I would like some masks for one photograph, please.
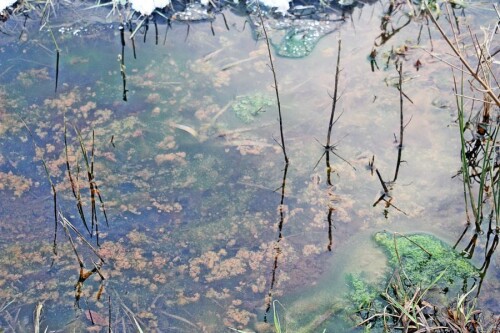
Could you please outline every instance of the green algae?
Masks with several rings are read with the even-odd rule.
[[[414,285],[422,285],[426,286],[430,285],[438,274],[445,271],[441,279],[441,284],[453,284],[459,281],[465,281],[469,278],[475,278],[479,276],[479,272],[468,260],[464,258],[451,247],[433,235],[425,234],[416,234],[406,235],[394,234],[387,232],[379,232],[374,235],[374,239],[377,244],[384,249],[389,261],[390,266],[394,269],[401,267],[404,272],[409,278]]]
[[[236,100],[232,105],[232,109],[235,114],[239,119],[245,123],[252,123],[255,119],[261,112],[265,112],[268,107],[274,105],[274,101],[270,98],[258,93],[257,94],[251,95],[239,96]]]
[[[373,302],[379,296],[379,291],[371,284],[367,282],[361,275],[357,274],[348,274],[346,277],[346,281],[349,288],[348,295],[348,299],[350,299],[353,307],[355,311],[359,311],[371,307]]]
[[[367,256],[377,263],[381,275],[372,271],[374,268],[366,267],[371,272],[363,271],[353,271],[344,275],[333,272],[325,278],[325,282],[303,292],[288,305],[288,320],[295,332],[311,332],[320,331],[334,332],[343,328],[355,326],[365,318],[367,314],[382,313],[388,301],[382,297],[387,286],[391,283],[394,272],[398,271],[401,278],[410,280],[403,281],[405,286],[414,286],[424,290],[435,285],[437,276],[443,275],[436,283],[443,288],[460,288],[470,278],[475,278],[479,276],[478,270],[450,246],[435,236],[428,234],[411,234],[405,235],[383,231],[373,235],[371,244],[375,243],[378,246],[374,249],[355,241],[351,245],[358,244],[363,248],[353,254],[343,253],[350,258],[355,257],[359,265],[363,266],[363,256]],[[426,296],[431,298],[439,304],[445,304],[449,301],[439,288],[435,291],[440,295],[434,295],[434,291],[428,291]],[[370,257],[372,252],[377,253],[380,249],[387,259],[388,266]],[[339,280],[343,280],[346,290],[338,297]],[[372,331],[377,331],[383,327],[376,321],[370,324]],[[339,269],[338,264],[330,264],[335,272]],[[330,292],[333,288],[337,290],[335,296]]]
[[[292,27],[286,34],[281,42],[277,47],[277,53],[281,56],[292,58],[301,58],[305,57],[310,54],[322,36],[320,34],[316,28],[310,27],[303,28],[299,27]]]

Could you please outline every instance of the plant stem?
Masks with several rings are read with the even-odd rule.
[[[265,37],[270,64],[269,66],[272,72],[273,76],[274,84],[274,88],[276,96],[277,104],[279,119],[280,129],[281,145],[284,156],[285,162],[286,164],[290,163],[286,152],[284,136],[283,127],[283,121],[282,119],[281,106],[277,78],[275,69],[271,52],[270,44],[267,32],[264,23],[261,10],[259,5],[257,5],[260,20],[263,31]]]
[[[328,148],[330,147],[331,135],[333,125],[334,121],[334,117],[336,106],[337,100],[338,84],[340,69],[341,45],[341,40],[339,37],[338,44],[338,53],[336,67],[335,79],[334,86],[334,94],[332,98],[332,104],[331,115],[330,119],[329,124],[326,147]]]
[[[452,29],[455,40],[456,47],[452,42],[448,36],[445,33],[429,9],[428,10],[429,16],[447,43],[471,76],[483,87],[485,93],[489,95],[495,103],[496,105],[500,107],[500,99],[493,91],[490,85],[484,80],[479,75],[472,67],[462,54],[462,53],[459,49],[457,36],[452,25]],[[447,3],[444,4],[449,15],[449,9]]]
[[[394,183],[397,179],[397,178],[401,161],[403,145],[404,122],[403,113],[403,94],[404,94],[402,90],[402,63],[400,63],[399,66],[398,70],[399,76],[399,81],[400,103],[400,135],[398,149],[398,155],[395,173],[393,181]]]

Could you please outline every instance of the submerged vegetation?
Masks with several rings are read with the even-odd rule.
[[[189,4],[165,1],[141,10],[138,2],[113,1],[76,4],[46,0],[20,1],[2,13],[4,40],[2,55],[12,54],[0,72],[0,196],[7,205],[1,207],[0,331],[49,330],[128,331],[271,332],[339,332],[349,330],[419,332],[495,332],[498,328],[498,261],[495,253],[499,238],[500,195],[498,133],[498,23],[484,29],[482,39],[475,28],[466,27],[468,3],[431,1],[413,2],[384,1],[365,11],[370,2],[333,2],[304,6],[268,2],[235,4],[209,1]],[[353,238],[368,229],[388,257],[389,269],[382,259],[372,260],[369,244],[355,244]],[[431,104],[431,94],[446,98],[447,85],[454,85],[456,108],[447,100]],[[360,272],[335,260],[351,261],[369,272]],[[430,234],[447,233],[454,247]],[[443,75],[436,58],[453,69]],[[243,41],[250,22],[254,40]],[[380,15],[380,33],[369,22]],[[394,177],[385,178],[395,160]],[[379,232],[387,227],[402,233]],[[94,23],[81,19],[95,15]],[[455,178],[448,177],[459,164]],[[318,140],[327,132],[325,145]],[[457,127],[458,136],[447,129]],[[30,30],[35,25],[42,33]]]
[[[382,275],[374,276],[372,272],[362,270],[358,273],[349,273],[339,278],[345,281],[347,289],[343,295],[339,290],[335,293],[325,290],[325,285],[336,285],[335,278],[329,277],[324,284],[310,288],[283,312],[289,332],[329,332],[346,331],[359,327],[370,332],[428,331],[447,332],[460,327],[457,332],[494,332],[498,324],[498,320],[493,313],[481,311],[477,306],[477,299],[470,295],[477,290],[480,277],[479,271],[458,253],[439,239],[431,235],[419,234],[406,235],[386,232],[377,232],[371,240],[383,248],[389,264]],[[374,251],[368,247],[365,251]],[[454,295],[459,295],[457,300]]]
[[[357,278],[352,278],[351,283],[354,288],[352,295],[361,301],[356,312],[365,319],[361,323],[372,330],[376,328],[393,331],[398,329],[405,330],[444,330],[454,328],[455,323],[461,325],[458,318],[442,318],[447,313],[453,310],[443,310],[451,305],[445,295],[449,294],[454,295],[461,290],[464,295],[462,301],[476,288],[475,284],[480,277],[479,271],[469,263],[470,262],[434,236],[421,234],[405,235],[395,233],[379,232],[374,235],[374,239],[377,244],[383,247],[388,257],[389,264],[393,271],[388,282],[384,281],[378,292],[374,292],[374,287],[369,287]],[[481,311],[477,311],[471,315],[475,321],[479,322]],[[474,282],[470,292],[468,282]],[[477,326],[469,331],[479,331]],[[494,322],[488,325],[496,325]],[[485,325],[489,319],[484,321]]]
[[[247,96],[238,96],[235,101],[231,107],[236,116],[240,119],[245,123],[252,123],[259,114],[259,113],[268,111],[266,110],[275,103],[269,98],[258,94],[255,95]]]
[[[375,242],[384,248],[388,256],[389,264],[394,269],[399,268],[410,284],[427,286],[431,284],[437,276],[441,275],[439,282],[443,282],[447,289],[451,289],[455,282],[462,283],[467,290],[467,280],[471,278],[479,278],[479,271],[472,266],[470,262],[458,253],[438,239],[431,235],[418,234],[410,235],[393,234],[386,232],[377,232],[374,237]]]

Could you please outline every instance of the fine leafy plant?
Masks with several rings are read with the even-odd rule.
[[[499,182],[496,143],[500,123],[497,120],[500,103],[498,73],[495,69],[494,57],[498,53],[493,46],[498,44],[498,33],[499,23],[483,29],[482,38],[475,33],[468,25],[464,34],[459,33],[460,26],[454,26],[452,11],[447,1],[443,3],[449,24],[446,29],[438,20],[430,5],[430,1],[425,1],[429,16],[451,51],[452,58],[446,59],[431,53],[435,57],[449,65],[452,70],[458,115],[457,121],[459,125],[461,144],[461,156],[462,166],[460,172],[464,185],[464,195],[467,212],[472,211],[474,225],[477,232],[481,232],[484,228],[482,224],[484,217],[488,215],[487,209],[490,209],[495,222],[495,229],[500,231],[500,186]],[[500,20],[500,12],[495,4],[494,8]],[[451,2],[451,6],[459,6],[461,2]],[[467,222],[471,221],[469,214],[467,214]],[[466,111],[470,104],[469,116]],[[474,182],[480,185],[474,187]]]
[[[383,248],[388,257],[389,263],[394,269],[399,267],[406,277],[412,284],[417,285],[426,286],[433,282],[434,277],[445,271],[442,279],[445,284],[452,284],[458,281],[465,281],[469,278],[473,278],[478,277],[479,272],[470,262],[439,239],[431,235],[425,234],[402,235],[397,233],[392,234],[388,232],[379,232],[374,236],[375,242]]]
[[[467,279],[479,277],[479,271],[458,253],[434,236],[422,234],[406,235],[384,232],[378,232],[373,239],[386,251],[393,272],[384,290],[375,289],[356,276],[351,276],[349,282],[351,289],[349,295],[356,305],[356,312],[360,319],[357,325],[364,327],[366,332],[450,332],[491,332],[480,310],[476,308],[476,298],[470,296],[476,288],[476,284],[468,291],[464,290],[459,295],[455,305],[447,299],[446,294],[457,280],[462,281],[465,288]],[[491,323],[491,329],[497,324]]]

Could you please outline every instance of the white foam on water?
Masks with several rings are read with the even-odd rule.
[[[153,11],[157,8],[163,8],[169,5],[171,1],[169,0],[129,0],[129,2],[134,10],[142,14],[143,15],[151,15]]]
[[[287,12],[290,7],[289,0],[260,0],[261,3],[266,6],[272,8],[276,8],[276,11],[284,14],[285,13]]]
[[[2,11],[8,7],[13,5],[17,0],[0,0],[0,11]]]

